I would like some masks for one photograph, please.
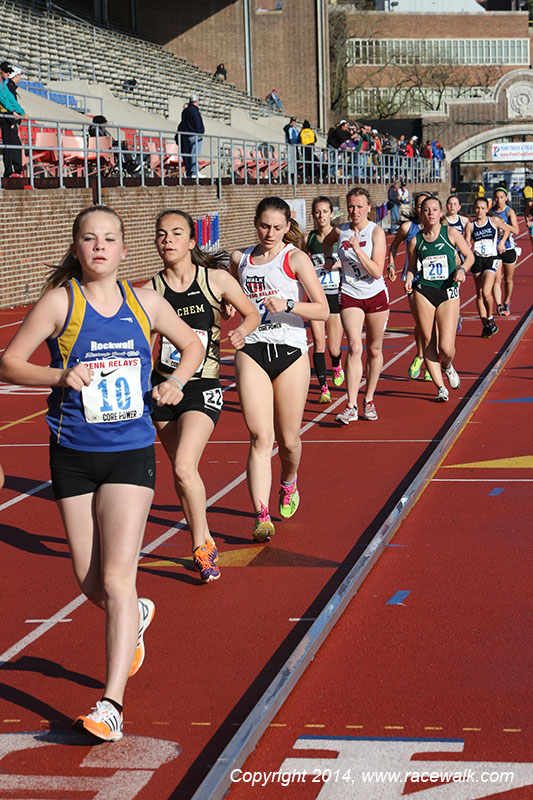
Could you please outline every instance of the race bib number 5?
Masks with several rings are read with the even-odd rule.
[[[422,264],[423,276],[425,280],[432,281],[438,281],[445,280],[449,277],[448,264],[448,258],[444,255],[432,255],[424,258]]]
[[[92,377],[90,385],[82,388],[81,395],[85,417],[88,423],[108,423],[136,419],[142,417],[144,409],[144,404],[141,383],[141,360],[137,358],[115,358],[83,363],[90,370]]]

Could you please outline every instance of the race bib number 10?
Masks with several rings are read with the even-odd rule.
[[[142,417],[144,409],[144,404],[141,383],[141,360],[137,358],[114,358],[84,363],[91,372],[92,378],[90,385],[82,387],[81,394],[85,418],[88,423],[108,423],[136,419]]]

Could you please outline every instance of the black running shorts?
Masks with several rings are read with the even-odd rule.
[[[459,296],[458,286],[454,283],[450,286],[446,288],[441,288],[430,286],[417,282],[413,284],[413,289],[421,294],[436,308],[442,303],[448,300],[458,298]]]
[[[517,256],[515,248],[509,248],[504,251],[504,253],[500,254],[499,258],[500,258],[503,264],[514,264],[517,260]]]
[[[272,381],[276,378],[302,356],[303,351],[299,348],[292,346],[281,344],[274,344],[262,342],[247,344],[239,351],[252,358],[267,374]]]
[[[480,274],[484,271],[491,271],[496,272],[499,258],[498,256],[482,256],[475,253],[474,260],[474,264],[471,269],[472,275]]]
[[[219,419],[223,403],[223,397],[219,379],[200,378],[189,381],[184,387],[182,401],[176,405],[154,405],[151,416],[153,421],[169,421],[176,420],[188,411],[198,411],[210,417],[215,425]],[[152,374],[152,382],[154,386],[166,381],[165,377],[155,371]]]
[[[147,487],[153,489],[155,485],[155,453],[153,444],[144,448],[114,452],[98,452],[82,451],[68,448],[50,441],[50,467],[52,483],[56,499],[93,493],[103,484],[128,484]]]

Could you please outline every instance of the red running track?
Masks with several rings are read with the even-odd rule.
[[[128,685],[125,709],[127,738],[113,746],[90,747],[68,728],[72,717],[87,710],[99,696],[104,668],[103,617],[79,596],[71,571],[61,524],[48,485],[47,434],[43,410],[45,393],[2,387],[0,458],[8,477],[0,499],[3,526],[0,547],[3,567],[2,708],[0,727],[0,793],[7,797],[189,798],[308,628],[310,624],[390,511],[461,403],[530,307],[533,299],[532,258],[524,256],[516,274],[512,317],[499,319],[500,333],[490,340],[480,340],[471,279],[462,293],[464,319],[456,361],[463,383],[447,405],[433,403],[434,386],[405,378],[412,355],[411,338],[412,321],[398,281],[392,287],[393,306],[385,352],[385,366],[376,401],[381,420],[338,428],[333,417],[344,402],[342,389],[335,392],[333,406],[321,407],[313,385],[304,417],[304,454],[299,476],[302,504],[294,520],[277,524],[276,539],[264,546],[251,542],[252,519],[243,473],[248,444],[228,361],[224,366],[226,409],[205,454],[202,469],[208,491],[211,527],[221,553],[222,580],[201,587],[191,566],[189,533],[173,527],[182,519],[173,491],[170,470],[160,447],[157,486],[139,571],[139,593],[154,598],[158,611],[146,638],[147,658],[141,671]],[[345,624],[344,643],[355,626],[356,655],[344,648],[327,659],[325,677],[312,684],[302,711],[289,731],[269,730],[253,758],[277,770],[284,759],[299,757],[293,746],[309,724],[342,726],[364,724],[363,734],[394,739],[424,737],[420,730],[433,724],[446,730],[436,738],[460,738],[457,726],[476,727],[484,700],[499,712],[510,703],[488,667],[475,682],[462,683],[456,652],[467,663],[490,648],[480,635],[448,647],[449,630],[469,628],[472,586],[458,569],[443,581],[445,556],[454,552],[492,503],[505,510],[505,524],[491,516],[490,541],[507,542],[516,525],[517,509],[506,504],[512,488],[490,498],[454,483],[453,497],[466,498],[452,520],[432,503],[423,511],[429,491],[450,493],[435,480],[392,543],[402,544],[403,528],[415,523],[416,548],[389,548],[353,603],[358,621],[343,618],[331,636],[332,647]],[[505,418],[484,441],[488,460],[524,449],[524,427],[507,424],[523,411],[520,404],[505,406]],[[489,574],[496,640],[509,611],[501,602],[506,584],[494,588],[497,559],[465,560],[478,597],[485,595],[482,580]],[[513,653],[502,652],[496,674],[508,672],[522,692],[524,675]],[[15,309],[0,313],[0,348],[4,347],[24,311]],[[481,439],[467,440],[459,438],[462,463],[480,459]],[[436,557],[422,535],[442,528],[446,543]],[[413,661],[407,672],[427,687],[419,694],[403,670],[389,668],[408,659]],[[520,397],[528,396],[530,375],[522,365],[517,373]],[[396,590],[410,591],[402,607],[381,606]],[[522,747],[524,726],[514,711],[505,727],[521,729],[512,740]],[[254,798],[258,788],[233,784],[231,794]],[[450,697],[462,696],[465,711],[444,712]],[[476,629],[490,615],[476,605]],[[493,746],[482,757],[494,762],[502,757]],[[525,555],[516,542],[518,571]],[[406,613],[391,626],[390,612]],[[349,663],[351,680],[338,680]],[[404,724],[400,735],[384,727]],[[465,750],[459,760],[481,757]],[[450,596],[457,600],[458,609],[452,613]],[[390,572],[380,579],[382,562]],[[448,473],[464,475],[464,467]]]

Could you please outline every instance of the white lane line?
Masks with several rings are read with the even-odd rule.
[[[0,512],[7,508],[35,494],[51,485],[51,481],[47,481],[40,484],[35,487],[0,505]]]
[[[17,642],[10,648],[0,655],[0,666],[8,662],[28,646],[33,643],[56,624],[66,618],[87,600],[86,595],[79,595],[50,618],[36,628]]]
[[[18,321],[6,324],[0,325],[0,329],[5,328],[16,325],[20,325],[21,324],[23,320],[20,320]]]
[[[0,654],[0,667],[15,657],[28,646],[33,643],[48,631],[57,623],[71,615],[73,611],[83,604],[87,599],[86,595],[80,594],[45,622],[40,624],[36,629],[15,643],[7,650]],[[143,547],[140,558],[152,552],[186,526],[184,516],[176,525],[168,529],[155,540]],[[206,500],[206,507],[209,508],[243,482],[246,478],[246,472],[244,471],[219,491]],[[396,356],[391,359],[383,366],[383,370],[387,369],[409,350],[415,346],[414,341]],[[326,416],[326,413],[321,413],[301,429],[300,434],[302,435]],[[328,408],[332,409],[346,399],[346,393],[336,403]],[[279,451],[276,447],[272,453],[272,457]],[[36,492],[46,484],[32,490]],[[17,498],[9,503],[17,502]]]

